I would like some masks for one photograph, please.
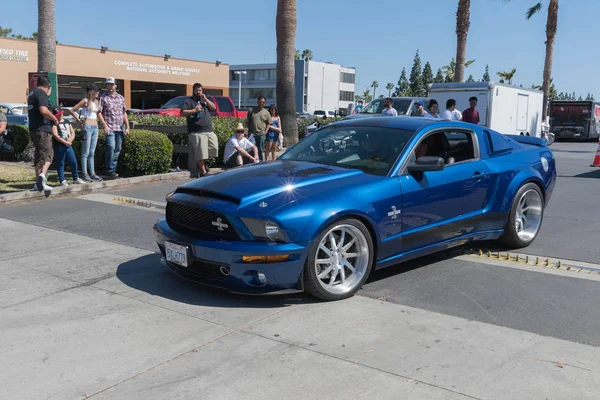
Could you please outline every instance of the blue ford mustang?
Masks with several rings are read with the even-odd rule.
[[[168,267],[177,274],[188,279],[242,293],[277,293],[304,290],[321,299],[336,300],[351,296],[359,290],[371,271],[472,241],[498,239],[512,247],[527,247],[536,237],[556,180],[555,158],[543,139],[503,134],[472,124],[407,117],[375,117],[342,121],[323,127],[287,150],[277,161],[240,167],[193,181],[181,186],[167,196],[166,216],[154,225],[156,240]]]

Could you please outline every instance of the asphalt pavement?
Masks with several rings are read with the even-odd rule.
[[[27,304],[66,290],[84,290],[98,286],[112,293],[128,292],[128,296],[165,307],[163,300],[176,304],[178,312],[190,313],[227,327],[254,321],[292,306],[313,304],[313,300],[304,295],[279,298],[251,298],[231,295],[179,281],[160,266],[151,226],[162,214],[161,206],[167,193],[187,180],[144,185],[122,190],[68,199],[49,199],[21,205],[0,207],[0,218],[26,224],[7,227],[25,235],[20,238],[5,236],[4,240],[32,241],[30,254],[23,250],[4,256],[5,267],[11,259],[22,269],[27,266],[26,257],[33,257],[33,264],[52,269],[41,273],[35,269],[20,277],[15,272],[1,285],[5,290],[0,309],[18,310],[17,304]],[[600,279],[572,272],[550,271],[539,267],[508,265],[499,262],[456,257],[457,253],[450,251],[374,272],[357,298],[362,307],[370,310],[372,301],[392,307],[385,313],[405,312],[445,320],[448,324],[466,329],[460,321],[475,321],[479,330],[491,325],[508,331],[490,331],[490,335],[512,335],[508,332],[520,332],[520,339],[540,336],[562,341],[559,347],[568,348],[567,343],[576,343],[580,346],[600,346],[600,312],[594,301],[600,297]],[[596,211],[600,190],[600,169],[589,167],[596,149],[596,143],[559,143],[551,147],[557,159],[558,179],[553,197],[546,211],[541,231],[535,243],[520,252],[539,256],[600,263],[600,216]],[[276,351],[282,343],[264,344],[259,337],[285,336],[285,317],[277,329],[254,327],[231,335],[232,345],[247,343],[266,352]],[[179,366],[180,373],[146,374],[141,380],[149,392],[148,398],[163,398],[192,362],[193,358]],[[428,377],[422,381],[442,386],[450,391],[435,394],[427,391],[418,394],[429,398],[467,398],[486,398],[485,392],[468,385],[452,385],[436,380],[444,374],[438,370],[437,378]],[[354,360],[352,355],[324,351],[305,358],[321,365],[338,362],[327,358]],[[287,332],[286,343],[296,350],[284,346],[284,351],[292,352],[313,346],[295,332]],[[114,202],[115,196],[149,200],[159,207],[150,209]],[[26,289],[19,289],[18,301],[13,301],[10,293],[17,293],[11,285],[29,279],[38,281]],[[177,356],[177,349],[165,349],[167,354],[158,355],[147,364]],[[137,325],[125,329],[125,336],[145,327],[144,321],[136,320]],[[140,387],[128,381],[121,394],[135,392]],[[429,330],[426,323],[411,329],[420,335]],[[208,343],[221,335],[217,329],[206,334]],[[62,271],[60,257],[70,258],[70,267]],[[387,379],[375,374],[371,378],[395,388]],[[84,272],[86,257],[97,270]],[[412,379],[416,373],[406,371],[394,372]],[[369,373],[387,367],[374,362]],[[153,386],[153,379],[166,380],[169,384]],[[220,315],[218,309],[237,310],[233,314]],[[76,280],[77,285],[64,284],[62,277]],[[42,257],[45,248],[53,254],[48,260]],[[112,398],[107,388],[99,397]],[[582,399],[592,392],[584,392],[574,393]],[[196,386],[205,393],[212,393],[202,384]],[[36,241],[36,226],[44,238]],[[171,317],[162,315],[157,318],[165,323]],[[122,374],[138,371],[135,365]],[[374,397],[387,398],[381,393],[370,393]],[[500,375],[507,373],[499,363]],[[35,259],[35,251],[41,251],[40,258]],[[65,306],[55,298],[56,307]],[[198,325],[198,331],[205,331],[206,327]],[[85,274],[85,278],[75,279],[78,274]],[[213,398],[228,398],[222,393]],[[114,383],[119,380],[113,376],[109,381]],[[313,360],[317,354],[325,359]],[[305,368],[300,362],[294,368]],[[114,338],[124,340],[121,333]],[[49,278],[48,285],[40,283]],[[362,393],[370,392],[361,386]],[[105,329],[96,324],[94,329]],[[180,335],[173,340],[184,340]]]

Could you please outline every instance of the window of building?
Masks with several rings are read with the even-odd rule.
[[[254,70],[249,70],[248,73],[248,80],[259,80],[257,81],[275,80],[276,78],[276,70],[274,69],[258,69]]]
[[[341,72],[341,76],[340,78],[342,83],[347,83],[354,84],[355,82],[355,74],[351,73]]]
[[[351,91],[340,91],[339,101],[354,101],[354,93]]]

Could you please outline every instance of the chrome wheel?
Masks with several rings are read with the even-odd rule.
[[[518,203],[515,219],[515,230],[519,239],[525,242],[529,242],[535,238],[542,222],[543,206],[543,202],[540,194],[537,190],[530,189],[523,193]]]
[[[322,237],[317,250],[314,265],[316,276],[321,287],[330,294],[340,295],[348,293],[355,289],[361,282],[369,266],[369,246],[366,238],[362,231],[353,225],[341,224],[332,228]]]

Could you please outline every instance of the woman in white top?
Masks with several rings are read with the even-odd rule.
[[[424,115],[424,118],[436,119],[440,119],[439,112],[439,106],[437,101],[433,99],[431,99],[428,104],[428,106],[429,112]]]
[[[72,116],[81,123],[83,133],[81,166],[83,174],[83,178],[86,182],[97,181],[102,181],[102,178],[96,175],[95,171],[94,158],[95,151],[98,139],[98,119],[97,115],[99,104],[97,97],[99,92],[98,88],[94,83],[87,85],[86,90],[87,91],[86,98],[83,99],[69,111]],[[76,111],[81,110],[79,115]],[[89,175],[88,172],[88,162],[89,164]]]

